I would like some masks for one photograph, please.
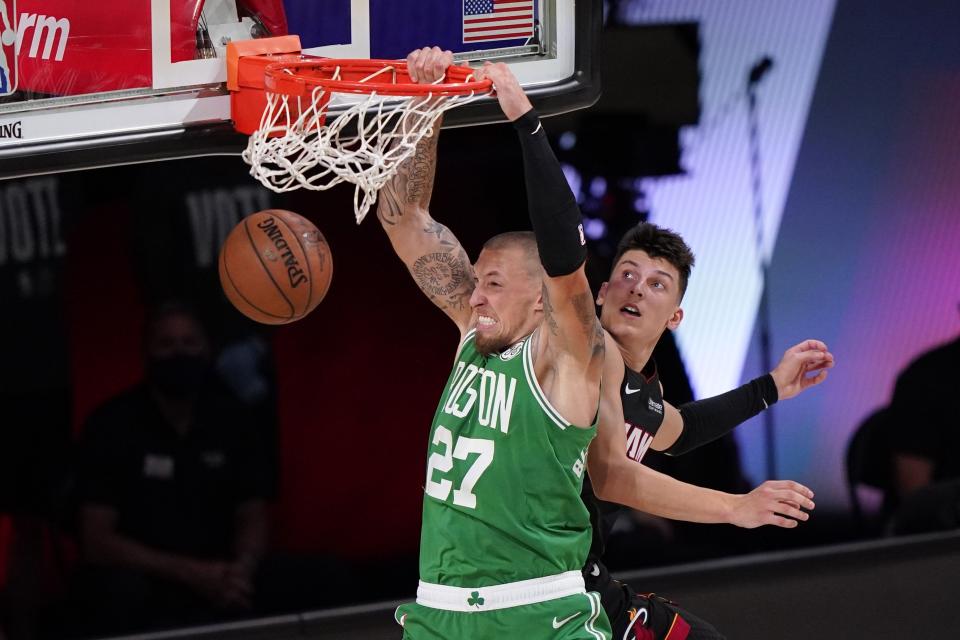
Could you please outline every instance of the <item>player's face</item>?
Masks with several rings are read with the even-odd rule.
[[[601,324],[615,337],[655,343],[665,329],[674,329],[680,324],[683,314],[680,303],[679,271],[663,258],[652,258],[643,250],[632,250],[626,252],[615,265],[609,281],[603,284],[596,302],[601,305]]]
[[[475,265],[476,286],[470,300],[476,331],[475,343],[479,352],[486,354],[493,353],[513,344],[534,330],[542,318],[542,281],[539,268],[533,273],[522,250],[517,247],[497,250],[483,249]]]

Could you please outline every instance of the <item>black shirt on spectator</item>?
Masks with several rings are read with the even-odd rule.
[[[228,558],[233,550],[236,507],[246,501],[264,497],[264,486],[257,444],[240,408],[226,396],[208,393],[200,399],[195,422],[182,435],[166,422],[146,386],[140,385],[107,402],[90,415],[82,435],[83,455],[80,483],[81,501],[111,507],[118,513],[118,532],[159,550],[207,559]]]

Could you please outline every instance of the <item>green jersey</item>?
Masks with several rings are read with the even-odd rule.
[[[588,445],[596,433],[596,422],[588,428],[574,427],[551,406],[536,379],[532,361],[531,335],[498,354],[482,355],[476,349],[472,330],[464,340],[436,411],[430,435],[420,550],[420,578],[422,582],[459,587],[482,587],[548,576],[582,569],[591,541],[589,514],[580,496]]]

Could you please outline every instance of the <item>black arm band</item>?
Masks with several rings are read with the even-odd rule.
[[[681,405],[678,410],[683,420],[683,429],[676,442],[665,451],[668,455],[681,455],[717,439],[728,433],[744,421],[756,415],[777,401],[779,395],[771,374],[766,374],[724,394]]]
[[[551,147],[535,110],[531,109],[512,123],[518,134],[522,149],[529,213],[536,238],[542,265],[549,276],[554,277],[570,274],[577,270],[586,260],[587,254],[579,207]]]

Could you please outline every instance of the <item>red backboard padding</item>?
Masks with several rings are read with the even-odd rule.
[[[79,95],[152,86],[152,54],[151,3],[147,0],[135,0],[123,3],[77,2],[70,0],[19,0],[16,5],[19,40],[17,47],[19,90],[54,95]],[[171,62],[195,59],[197,17],[204,0],[181,0],[171,2]]]

